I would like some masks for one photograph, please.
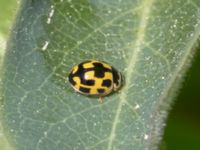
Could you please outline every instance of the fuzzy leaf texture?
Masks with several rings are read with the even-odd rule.
[[[167,112],[172,99],[170,94],[176,82],[182,75],[194,50],[194,46],[197,42],[200,31],[200,0],[139,0],[78,0],[24,0],[19,13],[9,41],[3,64],[1,100],[2,105],[1,114],[3,127],[11,146],[18,150],[93,150],[134,150],[156,149],[162,135],[162,131]],[[106,61],[123,73],[125,83],[121,90],[104,98],[104,103],[100,104],[97,98],[92,98],[80,95],[73,91],[66,79],[72,66],[86,59],[94,59]]]

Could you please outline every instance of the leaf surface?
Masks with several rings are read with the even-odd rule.
[[[33,0],[23,2],[7,51],[3,67],[4,71],[3,78],[3,99],[2,120],[5,131],[11,143],[19,150],[30,150],[95,149],[110,150],[119,149],[123,150],[134,149],[139,150],[155,148],[162,133],[163,121],[166,116],[169,102],[164,101],[169,98],[172,87],[185,69],[199,35],[200,31],[199,13],[200,1],[168,0],[143,0],[139,1],[133,0],[119,1],[113,0],[103,1],[97,0],[79,1],[47,0],[39,1]],[[66,80],[68,74],[72,66],[86,59],[94,59],[106,61],[122,72],[125,82],[121,90],[104,98],[104,104],[97,103],[98,98],[85,97],[74,92]]]

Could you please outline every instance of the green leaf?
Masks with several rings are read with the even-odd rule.
[[[33,0],[31,1],[24,1],[9,43],[3,66],[4,72],[2,79],[3,83],[2,98],[2,121],[5,132],[12,146],[19,150],[72,149],[97,149],[108,150],[119,149],[123,150],[134,149],[139,150],[156,148],[161,137],[165,118],[172,99],[173,92],[177,86],[184,71],[186,70],[200,32],[199,12],[200,0],[187,1],[181,0],[176,1],[172,0],[143,0],[139,1],[127,0],[111,0],[105,1],[97,0],[83,1],[67,0],[47,0],[39,1]],[[86,59],[94,59],[106,61],[123,73],[125,83],[120,91],[104,98],[104,104],[98,103],[98,98],[85,97],[74,92],[66,80],[68,74],[72,66]]]

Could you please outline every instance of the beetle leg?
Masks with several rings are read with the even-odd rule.
[[[99,97],[98,101],[102,104],[103,102],[103,97]]]

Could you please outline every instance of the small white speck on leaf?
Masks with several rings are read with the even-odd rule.
[[[78,46],[79,45],[82,44],[82,41],[77,41]]]
[[[53,17],[54,13],[55,9],[54,11],[54,7],[55,6],[51,5],[51,9],[48,16],[47,20],[47,24],[50,24],[51,22],[51,18]]]
[[[145,56],[145,60],[147,60],[147,61],[151,59],[150,55],[149,57],[148,55],[146,58]]]
[[[53,8],[49,14],[49,17],[52,17],[54,13],[54,9]]]
[[[47,42],[46,40],[45,43],[42,48],[42,49],[44,52],[47,48],[49,44],[48,40]]]
[[[147,140],[149,137],[149,135],[145,134],[144,136],[144,140]]]
[[[191,32],[190,37],[193,37],[194,35],[194,33],[192,33]]]
[[[121,12],[123,10],[119,8],[118,11],[119,12]]]
[[[47,136],[47,132],[45,130],[44,134],[45,138]]]
[[[141,107],[137,104],[134,108],[135,110],[140,108]]]
[[[110,10],[108,10],[109,15],[112,11]]]
[[[74,8],[74,5],[70,5],[71,8]]]
[[[33,64],[34,66],[37,65],[37,62],[34,62]]]
[[[20,0],[16,0],[17,4],[20,4],[21,1]]]

